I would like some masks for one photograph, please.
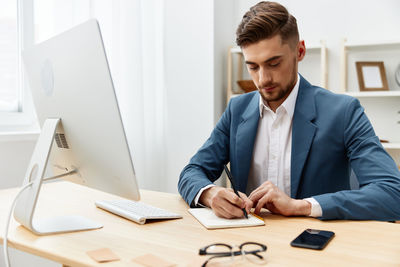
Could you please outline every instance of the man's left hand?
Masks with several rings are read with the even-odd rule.
[[[255,209],[255,213],[259,215],[261,208],[265,208],[272,212],[272,213],[281,214],[285,216],[306,216],[310,215],[311,211],[311,203],[305,200],[301,200],[293,199],[288,196],[270,181],[265,182],[257,188],[250,194],[249,199],[254,202]]]

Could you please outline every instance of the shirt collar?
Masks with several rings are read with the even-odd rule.
[[[291,120],[293,117],[294,111],[300,83],[300,77],[301,76],[297,75],[297,81],[293,89],[289,95],[281,105],[278,109],[282,106],[290,117]],[[263,115],[263,109],[265,108],[269,110],[271,109],[268,105],[264,104],[264,102],[261,95],[260,94],[259,107],[260,116],[262,119]]]

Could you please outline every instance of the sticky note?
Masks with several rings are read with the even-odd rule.
[[[152,254],[147,254],[140,256],[133,259],[132,261],[133,261],[147,267],[166,267],[175,266],[175,264],[167,261],[159,257]]]
[[[121,259],[110,249],[108,248],[103,248],[99,249],[85,252],[91,257],[91,258],[100,263],[105,262],[116,261]]]

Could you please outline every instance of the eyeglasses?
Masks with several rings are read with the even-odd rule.
[[[231,257],[231,260],[234,260],[234,256],[239,256],[241,255],[244,259],[256,264],[265,264],[266,262],[263,256],[258,254],[267,250],[267,246],[259,243],[253,242],[245,242],[238,246],[234,246],[233,247],[227,244],[221,243],[217,243],[209,245],[199,250],[199,255],[209,255],[213,256],[209,258],[203,263],[202,267],[205,267],[209,261],[216,258],[227,257]],[[239,249],[235,250],[236,247]]]

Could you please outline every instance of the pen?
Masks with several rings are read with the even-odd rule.
[[[224,165],[224,169],[228,177],[228,179],[229,179],[233,189],[236,195],[240,198],[240,196],[234,185],[233,180],[233,178],[229,170],[226,165]],[[248,220],[248,215],[245,209],[246,208],[242,208],[244,215]]]

